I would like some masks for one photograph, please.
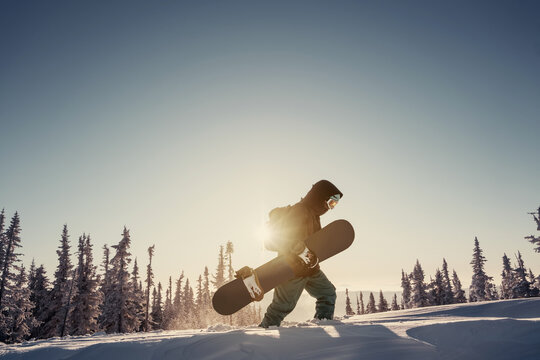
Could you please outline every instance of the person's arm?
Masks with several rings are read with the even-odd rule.
[[[298,206],[292,208],[286,218],[283,222],[282,234],[284,237],[284,252],[298,254],[305,248],[304,240],[308,237],[308,226],[307,228],[308,214],[304,208]]]

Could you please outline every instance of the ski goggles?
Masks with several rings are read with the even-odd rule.
[[[336,195],[334,195],[329,198],[326,203],[328,208],[329,209],[333,209],[338,203],[340,199],[340,195],[338,194]]]

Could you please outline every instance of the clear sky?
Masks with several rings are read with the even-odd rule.
[[[337,288],[399,290],[402,268],[409,272],[418,258],[429,278],[445,257],[467,287],[470,283],[473,240],[477,235],[488,261],[486,270],[499,283],[503,253],[522,252],[526,266],[540,273],[540,257],[523,237],[537,232],[529,212],[540,206],[540,118],[540,4],[535,1],[436,1],[143,1],[3,1],[0,7],[0,204],[10,218],[16,210],[21,214],[24,263],[44,263],[51,277],[57,264],[56,252],[63,224],[67,223],[74,252],[80,234],[91,233],[96,261],[101,261],[103,244],[117,244],[124,225],[131,230],[132,252],[143,270],[147,263],[146,249],[155,243],[155,274],[161,282],[183,270],[193,282],[207,265],[214,271],[219,245],[231,241],[235,244],[234,264],[257,266],[273,255],[263,250],[258,236],[269,209],[298,201],[317,180],[329,179],[345,194],[337,208],[322,218],[323,225],[338,217],[350,220],[356,228],[357,238],[351,249],[322,265]]]

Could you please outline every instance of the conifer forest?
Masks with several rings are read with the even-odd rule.
[[[15,343],[26,340],[92,334],[99,332],[112,333],[146,332],[160,330],[205,328],[220,323],[241,326],[258,324],[261,319],[261,309],[257,302],[230,316],[220,316],[212,309],[211,298],[216,289],[235,278],[232,257],[234,247],[232,242],[221,245],[218,250],[216,266],[210,269],[206,265],[197,279],[188,279],[183,272],[169,275],[167,283],[155,282],[152,266],[156,250],[154,245],[148,247],[148,255],[143,264],[130,255],[131,238],[129,229],[124,228],[117,244],[105,245],[99,251],[93,248],[91,235],[82,234],[75,238],[65,224],[59,232],[56,270],[46,269],[34,259],[27,270],[21,263],[24,246],[19,212],[15,212],[10,220],[3,209],[0,214],[0,342]],[[493,277],[486,273],[484,265],[486,261],[479,239],[474,237],[471,263],[473,273],[470,286],[466,292],[456,271],[443,259],[440,267],[428,281],[419,260],[415,262],[411,272],[401,271],[401,300],[395,294],[389,303],[381,290],[377,296],[371,292],[366,300],[361,291],[352,297],[346,289],[346,316],[438,305],[540,296],[540,278],[527,268],[519,251],[512,259],[504,253],[501,258],[501,284],[495,284]],[[540,253],[540,235],[524,236],[533,246],[533,250]],[[540,208],[531,214],[540,233]],[[93,255],[98,252],[102,255],[99,266]]]

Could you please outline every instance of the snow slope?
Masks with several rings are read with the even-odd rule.
[[[160,331],[148,333],[86,336],[26,342],[18,345],[5,345],[0,348],[0,359],[44,360],[49,359],[113,359],[117,360],[184,359],[424,359],[540,359],[540,298],[432,307],[350,317],[339,321],[332,321],[291,323],[280,328],[262,329],[254,327],[238,329],[220,325],[203,330],[175,331]]]

